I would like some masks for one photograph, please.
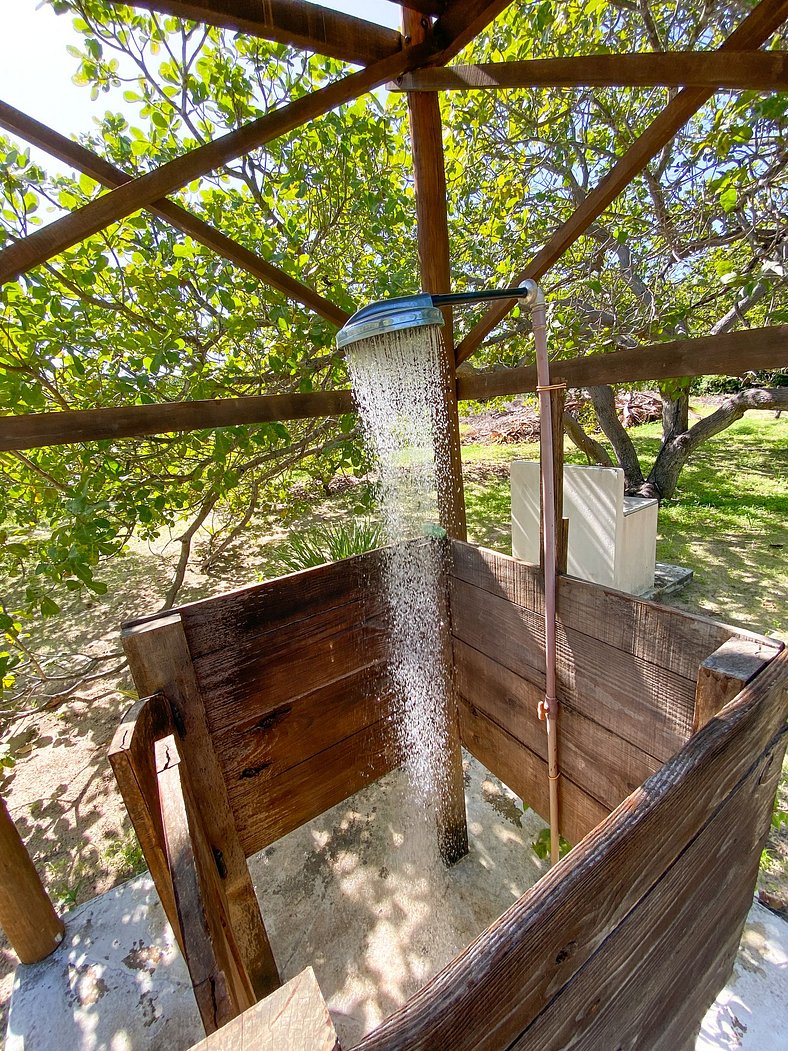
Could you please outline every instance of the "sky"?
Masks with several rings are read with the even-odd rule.
[[[72,29],[72,14],[56,16],[48,5],[38,0],[0,0],[2,7],[2,31],[0,35],[0,99],[12,105],[69,137],[92,130],[94,116],[102,115],[108,105],[118,111],[123,106],[109,96],[101,96],[94,104],[90,99],[90,88],[73,85],[72,79],[79,61],[67,53],[68,44],[80,45],[82,38]],[[399,26],[400,6],[388,0],[330,0],[325,5],[392,27]],[[37,150],[33,150],[34,157],[50,171],[64,170],[59,164]]]

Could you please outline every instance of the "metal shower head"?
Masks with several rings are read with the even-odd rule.
[[[477,292],[431,295],[424,293],[377,302],[363,307],[353,315],[336,335],[336,348],[341,349],[360,340],[390,332],[433,325],[443,326],[444,317],[439,307],[466,304],[489,300],[503,299],[522,300],[526,306],[532,306],[541,292],[535,282],[528,280],[520,287],[486,290]]]

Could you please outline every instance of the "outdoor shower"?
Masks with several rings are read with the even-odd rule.
[[[388,342],[400,352],[407,341],[406,333],[426,328],[434,333],[444,324],[444,316],[440,308],[500,299],[519,300],[532,314],[536,354],[540,416],[543,555],[545,594],[545,695],[539,706],[539,718],[545,721],[547,730],[551,841],[551,860],[554,864],[559,859],[557,719],[556,680],[556,538],[550,385],[546,338],[545,298],[538,284],[530,279],[519,287],[450,294],[419,294],[382,301],[365,306],[354,314],[336,336],[338,349],[352,348],[349,362],[362,418],[380,419],[382,406],[378,403],[375,414],[364,412],[363,398],[359,397],[353,360],[366,353],[358,344],[368,340],[369,353],[385,356]],[[425,348],[438,346],[436,337],[425,341]],[[364,382],[369,400],[370,382],[366,376]],[[396,516],[399,510],[395,505],[389,511]]]

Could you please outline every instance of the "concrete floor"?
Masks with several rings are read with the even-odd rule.
[[[397,771],[250,859],[250,867],[282,977],[288,979],[312,964],[344,1048],[348,1048],[403,1002],[546,871],[529,846],[544,825],[531,811],[524,815],[516,797],[473,760],[465,773],[471,853],[448,872],[432,855],[429,842],[407,823],[414,809],[403,776]],[[203,1036],[186,971],[147,873],[74,910],[67,918],[66,938],[58,950],[42,963],[17,969],[5,1047],[7,1051],[183,1051]],[[788,1044],[788,925],[756,904],[751,914],[732,980],[705,1019],[696,1050],[784,1051]]]

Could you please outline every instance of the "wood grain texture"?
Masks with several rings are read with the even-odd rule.
[[[682,339],[605,353],[599,353],[560,362],[560,370],[569,387],[585,387],[604,384],[707,375],[742,375],[744,370],[783,367],[788,363],[786,344],[788,337],[788,324],[688,339]],[[501,396],[535,391],[537,383],[535,365],[489,372],[459,371],[457,375],[458,399],[486,399]]]
[[[163,693],[167,698],[182,739],[192,790],[201,813],[210,848],[214,855],[221,857],[229,916],[250,982],[258,997],[266,995],[279,985],[278,973],[249,874],[221,771],[210,737],[200,690],[180,617],[176,614],[124,629],[122,640],[136,687],[141,694]]]
[[[358,1045],[358,1051],[424,1051],[441,1046],[457,1051],[501,1051],[510,1047],[550,1002],[577,975],[629,913],[653,889],[764,754],[770,751],[776,733],[782,734],[787,711],[788,656],[783,652],[714,720],[698,733],[665,765],[420,992]],[[727,919],[718,913],[718,922],[733,939],[739,926],[739,916]],[[706,888],[710,898],[721,875],[716,869]],[[683,935],[700,952],[690,926]],[[689,1027],[692,1020],[684,1017],[681,1025]]]
[[[362,64],[391,55],[402,48],[402,39],[398,31],[303,0],[214,0],[135,0],[136,6],[186,19],[226,28],[347,61]]]
[[[0,796],[0,927],[22,964],[31,964],[43,959],[54,951],[62,940],[65,928],[44,888],[40,877],[3,800]]]
[[[734,637],[724,643],[702,663],[698,673],[693,728],[696,732],[704,725],[756,675],[760,672],[774,656],[774,647],[769,643],[747,638]]]
[[[0,282],[11,280],[93,234],[162,198],[192,181],[234,159],[277,138],[384,83],[407,69],[420,65],[433,51],[429,43],[405,49],[274,110],[240,128],[192,150],[164,164],[153,171],[121,185],[81,208],[51,223],[0,252]]]
[[[108,758],[124,802],[167,917],[179,945],[183,951],[183,938],[174,897],[162,826],[155,755],[155,742],[173,733],[175,728],[169,704],[163,694],[158,693],[148,697],[144,697],[129,708],[114,735],[108,751]]]
[[[206,246],[288,297],[306,306],[336,325],[341,327],[348,318],[347,313],[312,289],[225,235],[174,202],[164,199],[152,203],[147,210]],[[15,133],[67,164],[72,165],[103,185],[112,188],[133,180],[130,176],[90,150],[53,130],[4,102],[0,101],[0,125]]]
[[[226,901],[211,849],[208,844],[199,810],[191,794],[187,772],[179,754],[176,736],[171,735],[156,742],[155,751],[161,818],[168,863],[183,942],[182,947],[204,1029],[210,1034],[255,1003],[256,998],[237,950]]]
[[[445,11],[434,25],[433,29],[436,40],[442,49],[435,61],[442,65],[446,63],[457,54],[480,33],[510,4],[512,0],[451,0],[447,3]]]
[[[512,284],[519,285],[529,279],[538,280],[556,263],[566,251],[604,211],[643,168],[677,133],[690,118],[709,100],[714,91],[706,87],[689,87],[681,90],[614,164],[609,172],[587,196],[570,218],[561,225],[525,269],[513,277]],[[728,52],[754,50],[766,41],[788,16],[788,0],[761,0],[718,50]],[[504,318],[516,303],[512,300],[494,304],[468,333],[457,349],[457,364],[463,362]]]
[[[560,704],[567,703],[576,711],[592,719],[659,761],[663,761],[677,751],[690,734],[694,707],[695,683],[564,625],[559,617],[556,634],[557,650],[557,691]],[[480,651],[544,691],[544,619],[531,611],[459,580],[452,580],[452,629],[455,637]]]
[[[784,91],[788,86],[788,53],[776,51],[706,52],[683,52],[588,55],[520,61],[484,63],[418,70],[398,78],[391,90],[413,92],[485,90],[547,86],[551,87],[606,86],[687,86],[769,91]]]
[[[548,765],[546,761],[490,719],[479,709],[460,698],[458,705],[462,743],[492,773],[498,777],[544,820],[549,821]],[[559,812],[559,833],[571,843],[578,843],[609,814],[610,808],[592,798],[562,773],[560,781]]]
[[[341,415],[355,411],[350,390],[253,396],[238,398],[120,406],[0,417],[0,450],[17,450],[90,441],[109,440],[284,420],[316,418]]]
[[[560,709],[559,730],[561,770],[573,783],[611,811],[660,767],[659,761],[564,703]],[[544,695],[538,688],[479,651],[456,639],[454,645],[458,692],[460,698],[493,721],[546,762],[547,747],[544,723],[538,720],[537,705]]]
[[[195,1045],[191,1051],[341,1051],[333,1024],[312,968],[308,967],[294,978],[216,1033]]]

